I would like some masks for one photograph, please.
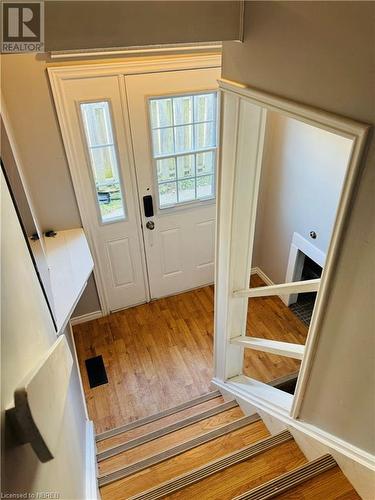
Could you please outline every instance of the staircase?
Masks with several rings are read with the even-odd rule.
[[[327,455],[308,463],[287,429],[276,435],[271,435],[258,415],[245,416],[235,400],[225,402],[219,392],[211,392],[178,406],[97,435],[97,454],[100,492],[103,500],[129,499],[134,500],[154,500],[160,498],[214,500],[236,499],[259,500],[272,498],[285,499],[319,499],[326,500],[337,499],[348,500],[360,498],[340,470],[331,456]]]

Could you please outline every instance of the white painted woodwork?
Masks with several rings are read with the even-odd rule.
[[[229,343],[230,338],[246,334],[247,298],[233,298],[233,290],[248,288],[251,269],[252,251],[255,227],[255,218],[265,126],[265,112],[260,108],[232,94],[223,93],[222,97],[221,144],[220,174],[218,178],[218,213],[216,278],[218,282],[215,297],[215,375],[222,380],[238,375],[242,372],[243,350],[240,346]]]
[[[21,442],[30,444],[40,460],[45,462],[53,459],[57,450],[61,427],[64,415],[64,409],[73,362],[72,356],[65,335],[61,335],[47,352],[43,356],[34,368],[14,391],[14,407],[8,410],[10,417],[13,421],[15,429]]]
[[[293,397],[292,395],[267,384],[243,375],[240,375],[235,377],[229,378],[224,382],[214,378],[212,383],[218,388],[228,392],[238,400],[241,405],[241,399],[252,404],[257,408],[264,410],[271,408],[275,409],[279,415],[288,416],[292,405]]]
[[[215,200],[199,201],[184,205],[177,205],[172,208],[158,209],[158,189],[152,152],[149,121],[148,96],[179,95],[217,89],[217,80],[220,76],[220,67],[177,71],[165,73],[132,75],[125,76],[125,82],[134,153],[144,238],[151,299],[170,295],[213,283],[214,279]],[[154,216],[150,218],[144,217],[143,200],[144,195],[153,195]],[[155,230],[146,229],[147,221],[154,221]]]
[[[96,57],[94,58],[113,56],[136,56],[148,56],[152,54],[161,56],[162,54],[175,55],[195,52],[222,51],[222,42],[197,42],[193,44],[186,44],[181,43],[175,44],[165,44],[156,46],[145,46],[121,49],[101,49],[89,51],[75,51],[71,50],[65,51],[51,51],[50,54],[51,59],[62,59],[66,60],[71,59]]]
[[[131,147],[123,105],[122,76],[104,76],[100,78],[62,79],[59,96],[63,100],[57,111],[63,116],[67,135],[65,144],[81,214],[95,261],[95,277],[104,312],[112,311],[147,301],[148,296],[146,281],[146,274],[143,253],[136,185],[131,155]],[[124,199],[126,218],[102,223],[98,214],[98,204],[96,192],[92,178],[90,161],[87,152],[86,138],[83,130],[79,106],[80,102],[93,102],[96,101],[109,101],[112,126],[121,186]]]
[[[295,232],[293,235],[289,253],[285,282],[299,281],[301,277],[305,258],[304,256],[306,255],[323,268],[325,263],[326,254],[324,253],[309,241],[304,238],[298,233]],[[291,293],[293,294],[283,295],[279,298],[288,306],[297,301],[298,295]]]
[[[305,348],[304,345],[290,343],[247,336],[241,336],[230,339],[231,344],[238,345],[242,346],[242,347],[278,355],[292,358],[302,360]]]
[[[294,421],[298,416],[305,390],[314,361],[314,355],[319,338],[321,325],[324,319],[326,306],[331,290],[331,281],[338,255],[340,238],[344,229],[344,220],[350,204],[369,127],[360,123],[271,95],[234,82],[220,79],[219,84],[223,94],[222,131],[222,145],[219,182],[217,247],[218,251],[216,283],[215,322],[215,374],[214,383],[225,391],[232,393],[236,397],[244,397],[247,402],[263,410],[277,413],[279,417]],[[239,352],[232,351],[237,346],[230,344],[230,339],[243,336],[244,330],[239,327],[246,319],[246,309],[247,297],[235,297],[232,291],[248,289],[249,265],[251,261],[251,245],[249,245],[247,261],[244,257],[247,236],[253,228],[255,220],[256,204],[253,205],[253,210],[243,210],[236,212],[236,207],[247,203],[248,208],[257,196],[253,193],[254,183],[245,182],[238,167],[239,160],[246,150],[248,159],[261,155],[259,143],[250,140],[262,134],[264,127],[260,119],[255,127],[247,126],[246,131],[241,131],[241,122],[239,118],[239,111],[243,103],[260,113],[272,110],[285,114],[293,118],[351,139],[353,144],[338,208],[337,215],[313,314],[297,384],[295,398],[289,395],[287,404],[275,403],[281,391],[245,377],[233,378],[241,373],[243,342],[236,341]],[[234,278],[235,271],[242,276],[243,285],[238,284]],[[287,283],[284,291],[295,284]],[[233,301],[238,301],[236,310],[233,306]],[[236,312],[235,321],[231,315]],[[321,430],[314,430],[318,435]]]
[[[60,231],[53,237],[44,237],[44,244],[50,275],[51,288],[54,301],[54,310],[58,332],[62,330],[67,323],[75,307],[85,288],[89,277],[93,269],[93,261],[83,228],[69,230]]]
[[[320,282],[320,278],[316,278],[318,279],[307,280],[295,282],[279,284],[269,286],[265,286],[253,288],[249,288],[244,290],[235,290],[233,293],[234,297],[240,298],[245,297],[251,298],[268,296],[279,295],[283,293],[299,293],[316,292],[319,290]]]
[[[124,76],[132,75],[149,74],[150,79],[157,82],[163,72],[179,72],[204,68],[215,73],[206,87],[216,88],[222,57],[216,53],[211,54],[177,55],[158,57],[131,58],[127,61],[53,67],[48,68],[49,77],[81,217],[95,263],[94,274],[103,313],[149,301],[148,272],[145,255],[135,169],[131,140]],[[92,185],[84,136],[77,109],[77,102],[107,99],[111,104],[114,133],[117,144],[119,168],[122,178],[126,202],[127,220],[104,225],[99,223],[97,218],[96,196]],[[207,204],[205,214],[198,218],[192,218],[188,230],[196,238],[205,239],[195,252],[189,253],[188,269],[194,269],[189,287],[200,286],[213,280],[213,247],[208,248],[213,239],[215,215],[213,205]],[[153,262],[159,270],[164,266],[167,283],[184,271],[175,254],[185,252],[185,243],[182,244],[181,236],[184,229],[177,219],[174,224],[159,225],[158,229],[165,231],[163,235],[164,243],[168,240],[171,245],[161,260]],[[143,145],[148,141],[148,133],[140,139]],[[185,88],[197,88],[198,84],[192,85],[184,82]],[[152,245],[152,237],[146,235],[149,240],[146,244]],[[168,293],[175,293],[176,289],[171,287]],[[155,79],[155,72],[160,76]],[[145,168],[142,163],[139,168]]]

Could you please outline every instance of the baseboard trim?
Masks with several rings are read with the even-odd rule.
[[[90,321],[103,317],[103,312],[100,310],[96,310],[98,311],[93,311],[93,312],[71,318],[69,323],[73,326]]]
[[[255,267],[251,269],[251,275],[255,274],[259,276],[265,283],[266,285],[271,286],[275,284],[264,272],[261,268],[257,267]]]
[[[95,434],[93,422],[90,420],[86,420],[86,445],[85,449],[86,453],[85,464],[85,498],[88,500],[99,500],[100,498],[98,487],[97,476],[96,448],[95,441]]]

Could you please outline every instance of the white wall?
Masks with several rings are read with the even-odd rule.
[[[59,493],[61,499],[85,499],[85,448],[86,416],[76,366],[73,367],[59,440],[57,455],[53,460],[43,464],[39,461],[29,444],[19,445],[5,417],[5,409],[13,404],[13,391],[25,375],[33,368],[40,357],[46,352],[56,339],[56,335],[18,220],[3,176],[1,174],[1,283],[2,297],[1,308],[2,312],[1,333],[1,419],[2,449],[1,455],[2,471],[2,493],[17,493],[50,491]]]
[[[255,241],[255,255],[253,265],[261,268],[274,283],[284,283],[290,247],[294,231],[298,233],[324,253],[328,248],[340,195],[352,144],[351,140],[311,126],[276,112],[269,112],[267,118],[266,138],[260,188]],[[318,234],[316,239],[311,239],[308,233],[313,230]]]

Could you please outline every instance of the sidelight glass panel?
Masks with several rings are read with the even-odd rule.
[[[215,195],[215,181],[217,138],[217,92],[207,92],[200,94],[155,98],[149,100],[152,144],[156,170],[160,208],[168,208],[176,204],[189,203],[201,200],[213,199]]]
[[[91,170],[95,186],[98,207],[102,223],[125,219],[126,216],[119,172],[116,148],[114,142],[109,104],[106,100],[101,102],[81,103],[80,106],[89,154]]]

